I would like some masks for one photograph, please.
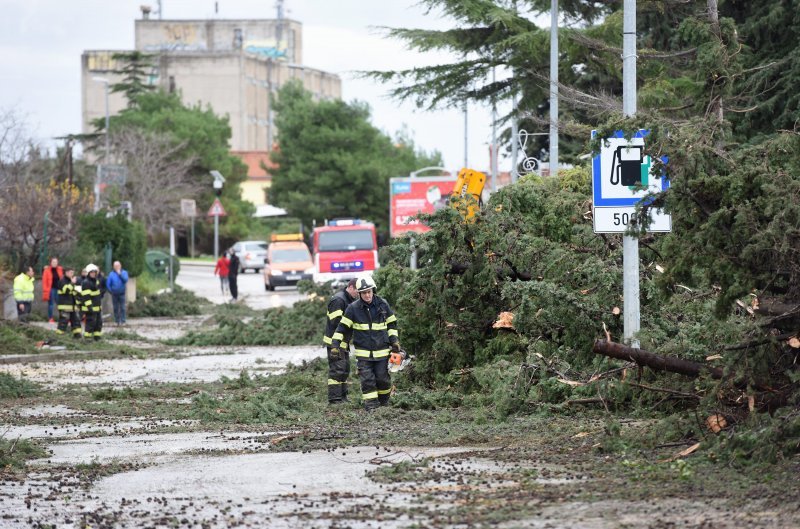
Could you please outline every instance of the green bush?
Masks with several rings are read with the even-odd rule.
[[[34,441],[25,439],[9,440],[0,435],[0,470],[11,468],[16,469],[24,468],[26,460],[33,459],[42,458],[48,455],[47,451]]]
[[[104,249],[107,243],[111,243],[113,260],[119,260],[132,278],[140,275],[144,269],[144,261],[146,249],[146,233],[143,225],[138,221],[129,222],[123,212],[107,218],[105,211],[95,213],[82,216],[79,220],[78,232],[79,236],[79,248],[86,253],[84,265],[91,260],[97,261],[102,259]],[[97,265],[102,266],[101,260]]]
[[[217,315],[219,327],[213,330],[192,332],[181,338],[171,341],[172,344],[185,345],[297,345],[320,344],[325,327],[327,299],[319,295],[311,299],[298,301],[291,307],[280,307],[265,310],[245,323],[237,313],[231,316]]]
[[[29,397],[36,394],[39,390],[39,386],[21,377],[18,379],[7,373],[0,373],[0,399]]]
[[[128,306],[128,315],[132,317],[173,317],[191,315],[197,315],[201,313],[200,307],[209,303],[208,301],[195,295],[195,294],[176,285],[172,291],[157,294],[137,296],[137,300]]]

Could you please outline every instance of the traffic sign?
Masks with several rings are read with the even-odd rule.
[[[635,214],[636,205],[645,200],[650,200],[653,194],[668,190],[669,180],[665,174],[654,171],[651,157],[645,154],[644,139],[649,131],[639,130],[631,140],[625,139],[622,131],[617,131],[613,137],[604,139],[600,154],[594,157],[592,166],[593,178],[593,209],[594,229],[595,233],[624,233]],[[660,209],[650,210],[650,219],[649,232],[671,232],[671,217]],[[596,131],[592,131],[592,138],[596,138]]]
[[[185,217],[196,217],[196,201],[193,199],[181,199],[180,203],[181,209],[181,215]]]
[[[216,198],[208,211],[207,216],[212,217],[226,216],[226,213],[219,199]]]

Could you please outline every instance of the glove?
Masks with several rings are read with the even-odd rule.
[[[329,358],[333,360],[341,360],[342,358],[342,353],[340,348],[336,347],[335,348],[331,348],[329,354]]]
[[[391,350],[395,353],[400,353],[400,349],[401,350],[399,342],[395,342],[391,344]]]

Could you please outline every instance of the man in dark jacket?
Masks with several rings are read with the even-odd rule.
[[[230,260],[228,276],[229,282],[229,288],[233,301],[238,300],[238,288],[237,281],[240,265],[240,261],[234,249],[230,249]]]
[[[349,344],[356,357],[364,405],[366,410],[372,410],[380,406],[388,405],[391,391],[391,381],[388,369],[390,352],[401,354],[397,325],[397,319],[387,302],[375,294],[376,286],[373,279],[368,276],[357,279],[356,286],[360,298],[348,306],[332,338],[331,356],[335,358],[342,355],[343,344]]]
[[[59,315],[58,324],[56,334],[63,334],[70,328],[74,338],[80,338],[82,333],[80,317],[78,311],[78,298],[79,294],[75,288],[76,279],[73,269],[69,268],[64,271],[64,275],[59,281],[57,287],[57,307]]]
[[[82,310],[86,317],[86,321],[84,333],[85,338],[92,337],[96,340],[100,340],[102,336],[102,323],[101,300],[102,296],[101,283],[98,279],[99,269],[95,264],[90,264],[86,266],[87,276],[83,281],[81,290]],[[103,292],[106,289],[102,287]]]
[[[118,325],[124,325],[126,322],[126,284],[129,278],[127,271],[122,268],[120,260],[113,263],[113,268],[106,281],[107,291],[111,294],[112,299],[115,323]]]
[[[356,279],[351,279],[345,288],[333,295],[328,304],[327,311],[327,322],[323,341],[327,348],[329,369],[328,380],[328,399],[330,404],[342,403],[347,401],[348,389],[347,381],[350,369],[349,351],[346,344],[340,343],[339,354],[333,357],[331,353],[332,345],[332,338],[345,311],[349,305],[357,299]]]

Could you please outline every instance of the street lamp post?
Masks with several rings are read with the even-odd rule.
[[[215,169],[209,172],[214,178],[213,187],[217,196],[221,194],[222,189],[225,179],[221,173]],[[215,262],[219,257],[219,215],[214,215],[214,256]]]
[[[110,123],[109,94],[109,79],[98,77],[92,77],[92,81],[103,83],[104,85],[105,97],[105,149],[104,164],[109,164],[110,148],[110,137],[109,133]],[[100,201],[100,178],[102,171],[99,166],[97,176],[95,187],[95,199],[94,210],[95,212],[99,211]]]

